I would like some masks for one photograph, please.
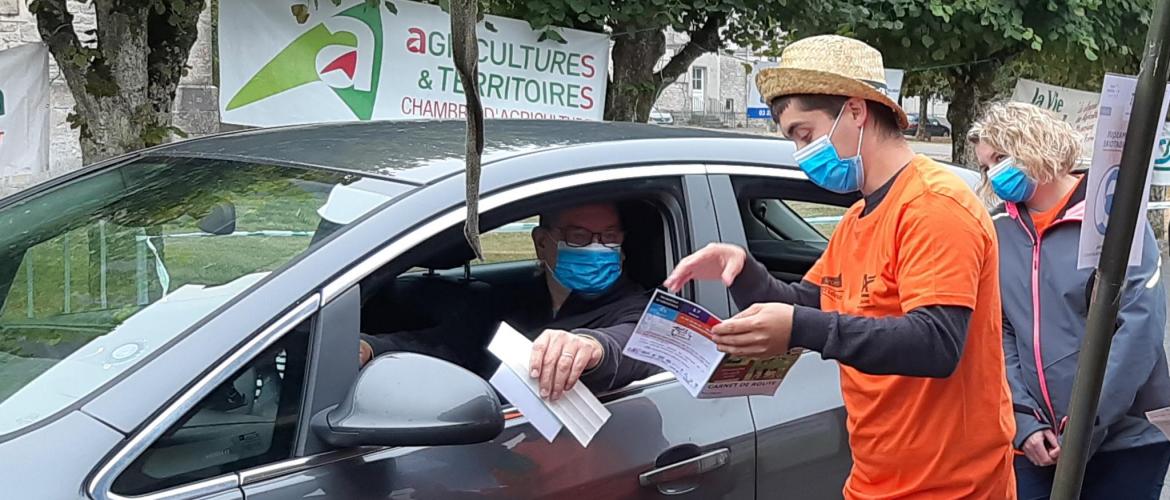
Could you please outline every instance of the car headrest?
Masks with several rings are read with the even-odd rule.
[[[471,247],[464,240],[460,239],[459,243],[454,245],[450,245],[433,252],[416,265],[420,267],[433,270],[446,270],[458,268],[475,259],[475,254]]]

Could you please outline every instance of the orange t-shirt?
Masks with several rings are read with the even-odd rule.
[[[1067,205],[1071,199],[1072,195],[1077,191],[1075,186],[1067,192],[1058,203],[1049,209],[1044,211],[1034,211],[1029,214],[1031,218],[1037,234],[1043,233],[1056,220],[1057,216]]]
[[[804,279],[822,288],[821,310],[871,317],[901,316],[914,309],[931,305],[958,306],[973,309],[965,344],[955,372],[945,379],[868,374],[841,364],[841,382],[854,465],[843,492],[848,499],[1015,499],[1012,441],[1015,429],[1003,352],[997,242],[989,213],[962,180],[930,159],[918,156],[902,171],[879,206],[862,218],[863,201],[848,209],[822,257]]]

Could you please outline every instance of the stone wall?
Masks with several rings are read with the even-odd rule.
[[[180,87],[176,100],[175,125],[192,135],[211,133],[219,129],[217,93],[213,85],[211,21],[210,8],[202,13],[199,23],[200,36],[192,50],[188,64],[190,68]],[[48,170],[29,175],[6,176],[0,171],[0,196],[29,185],[80,168],[82,163],[77,133],[65,120],[75,106],[70,92],[55,63],[50,61],[51,112],[50,155]],[[35,19],[29,11],[25,0],[0,0],[0,50],[30,43],[41,43]],[[74,15],[75,30],[84,38],[83,31],[94,28],[95,18],[91,6],[79,0],[69,0],[68,7]]]

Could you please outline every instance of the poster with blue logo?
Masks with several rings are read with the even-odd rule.
[[[1158,186],[1166,186],[1170,185],[1170,125],[1164,122],[1161,133],[1153,153],[1154,159],[1154,167],[1152,184]]]
[[[1107,73],[1103,83],[1093,144],[1093,150],[1087,185],[1084,217],[1081,229],[1078,254],[1078,269],[1096,268],[1100,258],[1101,250],[1110,215],[1137,82],[1135,77]],[[1137,227],[1141,228],[1147,225],[1147,207],[1154,164],[1160,157],[1155,143],[1147,175]],[[1138,230],[1132,245],[1129,261],[1130,266],[1139,264],[1143,245],[1143,232]],[[1160,110],[1159,123],[1165,123],[1168,102],[1164,100]],[[1170,88],[1165,97],[1170,100]]]

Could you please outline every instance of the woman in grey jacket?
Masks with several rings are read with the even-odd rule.
[[[1021,454],[1015,461],[1020,500],[1048,498],[1060,449],[1092,285],[1092,269],[1077,269],[1079,234],[1084,212],[1085,176],[1072,172],[1080,151],[1078,135],[1067,123],[1031,104],[1007,103],[992,106],[973,128],[970,136],[988,189],[1004,202],[993,215],[999,243],[1004,342],[1007,376],[1013,397],[1017,428],[1015,445]],[[1164,347],[1167,299],[1160,277],[1160,251],[1149,225],[1138,232],[1143,237],[1141,263],[1129,268],[1103,386],[1084,483],[1083,498],[1157,499],[1170,461],[1170,442],[1145,418],[1145,412],[1170,405],[1170,379]]]

